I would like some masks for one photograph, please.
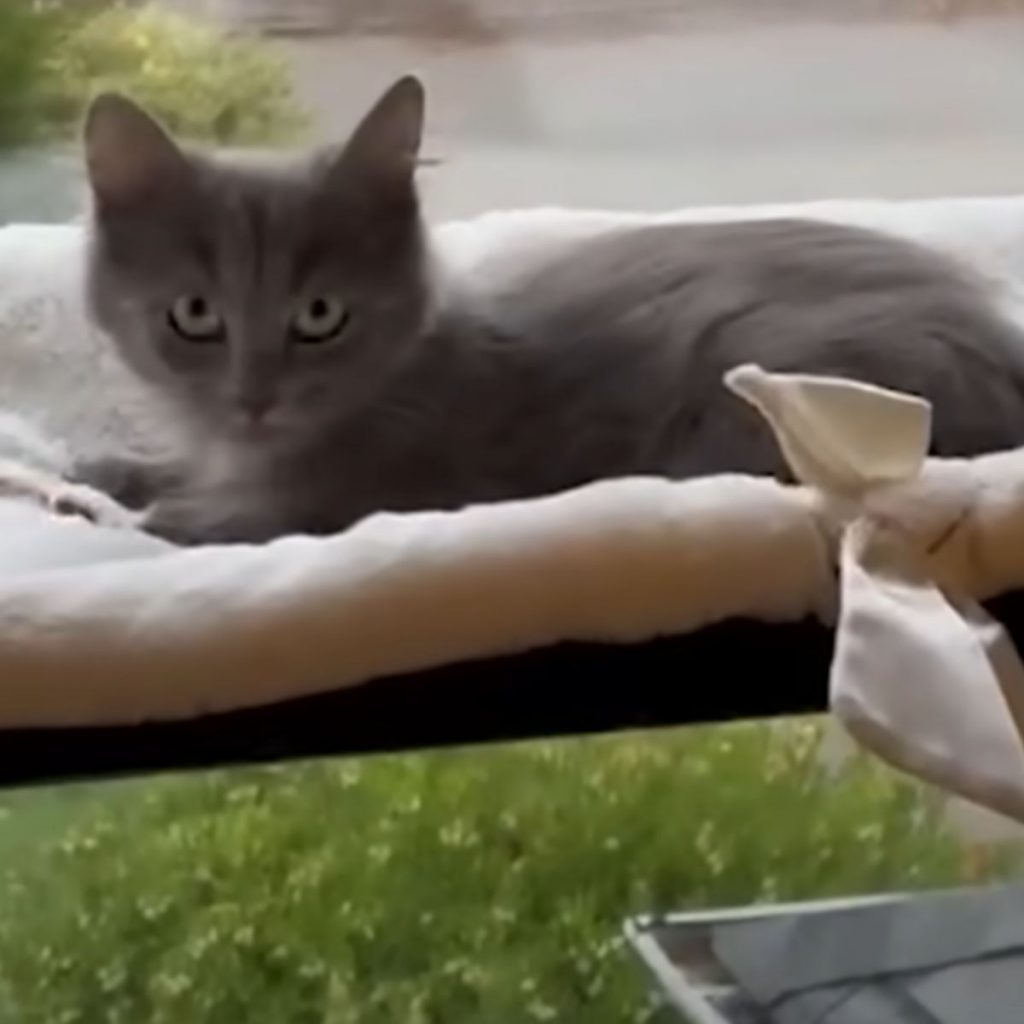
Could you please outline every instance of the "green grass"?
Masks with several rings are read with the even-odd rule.
[[[60,835],[94,805],[100,804],[107,796],[103,787],[70,786],[24,791],[0,796],[0,869],[31,860],[41,846]]]
[[[622,918],[636,912],[948,884],[1008,870],[1009,862],[980,862],[942,829],[929,799],[864,761],[830,777],[818,770],[818,725],[804,722],[303,765],[157,780],[86,792],[77,813],[69,796],[32,810],[33,796],[25,793],[0,827],[0,1019],[23,1024],[221,1022],[312,1024],[513,1024],[534,1020],[617,1024],[651,1019],[647,990],[618,938]],[[30,828],[31,843],[3,841],[2,828]]]

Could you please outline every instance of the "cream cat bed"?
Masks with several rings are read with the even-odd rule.
[[[188,718],[352,686],[396,673],[538,648],[566,640],[636,642],[743,617],[783,623],[815,616],[839,629],[830,682],[831,707],[856,738],[896,765],[1024,822],[1024,671],[1008,639],[977,602],[1024,586],[1024,454],[1012,453],[965,461],[926,461],[930,409],[919,400],[847,382],[772,376],[747,366],[722,383],[759,408],[805,486],[789,488],[755,478],[725,477],[682,483],[637,479],[598,484],[552,498],[443,513],[375,516],[334,539],[288,538],[266,546],[176,550],[135,530],[129,515],[101,496],[60,483],[62,436],[116,432],[124,407],[95,423],[87,391],[117,378],[85,326],[81,303],[81,229],[15,226],[0,230],[0,342],[4,347],[0,464],[0,729],[109,725]],[[1024,319],[1024,198],[892,204],[846,203],[673,214],[704,219],[794,212],[894,230],[952,251],[982,269],[993,281],[993,300]],[[437,229],[438,251],[454,273],[497,276],[523,259],[627,221],[650,218],[602,213],[539,210],[494,215]]]

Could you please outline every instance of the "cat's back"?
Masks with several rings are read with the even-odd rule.
[[[807,308],[839,299],[894,297],[986,307],[984,287],[972,274],[949,258],[906,239],[863,228],[794,218],[712,223],[665,223],[612,229],[559,250],[555,256],[522,264],[494,283],[492,299],[502,321],[534,327],[590,311],[595,319],[646,303],[670,302],[680,308],[739,301]]]
[[[999,312],[986,284],[952,260],[915,243],[866,229],[795,218],[710,224],[665,224],[609,231],[508,277],[485,298],[492,335],[529,367],[530,392],[568,423],[610,415],[635,425],[661,424],[646,444],[650,465],[662,465],[677,450],[702,451],[698,464],[680,464],[679,471],[770,470],[778,466],[774,445],[750,444],[750,433],[764,430],[721,385],[722,374],[737,363],[756,362],[771,370],[841,375],[925,396],[934,404],[935,451],[944,454],[970,454],[1024,443],[1024,334]],[[727,437],[742,433],[736,448],[755,455],[732,454]]]

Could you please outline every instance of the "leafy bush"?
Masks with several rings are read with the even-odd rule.
[[[6,115],[7,141],[20,141],[34,133],[66,134],[75,128],[89,99],[101,90],[123,91],[147,107],[175,133],[194,139],[239,144],[282,141],[296,133],[304,123],[294,97],[286,65],[260,43],[242,38],[227,38],[212,26],[155,6],[78,2],[56,6],[34,4],[26,0],[0,0],[0,88],[7,80],[13,86],[4,102],[13,105],[14,114]]]
[[[49,78],[48,62],[62,38],[66,25],[63,10],[42,8],[27,0],[0,0],[0,144],[14,144],[30,138],[38,128],[43,117]]]
[[[153,6],[130,8],[117,5],[86,20],[68,35],[52,62],[59,96],[67,105],[59,111],[64,121],[79,116],[81,100],[108,88],[129,94],[156,115],[176,134],[223,143],[250,143],[283,139],[302,127],[286,66],[258,43],[238,38],[228,39],[210,26]]]
[[[864,763],[826,779],[818,769],[818,726],[800,724],[470,751],[229,772],[109,788],[103,800],[91,794],[79,822],[57,841],[14,857],[0,885],[0,1011],[25,1024],[75,1021],[144,1024],[238,1021],[299,1024],[499,1024],[537,1020],[618,1024],[649,1019],[649,1000],[618,938],[621,920],[633,912],[956,882],[977,869],[914,791]]]

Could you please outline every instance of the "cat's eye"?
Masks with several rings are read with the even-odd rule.
[[[316,343],[330,340],[341,331],[348,319],[348,313],[344,304],[336,298],[328,296],[318,296],[310,299],[300,306],[293,317],[292,328],[297,341],[308,343]]]
[[[214,306],[204,297],[197,295],[179,297],[169,310],[169,321],[174,330],[186,340],[200,342],[222,341],[225,332],[223,318]]]

